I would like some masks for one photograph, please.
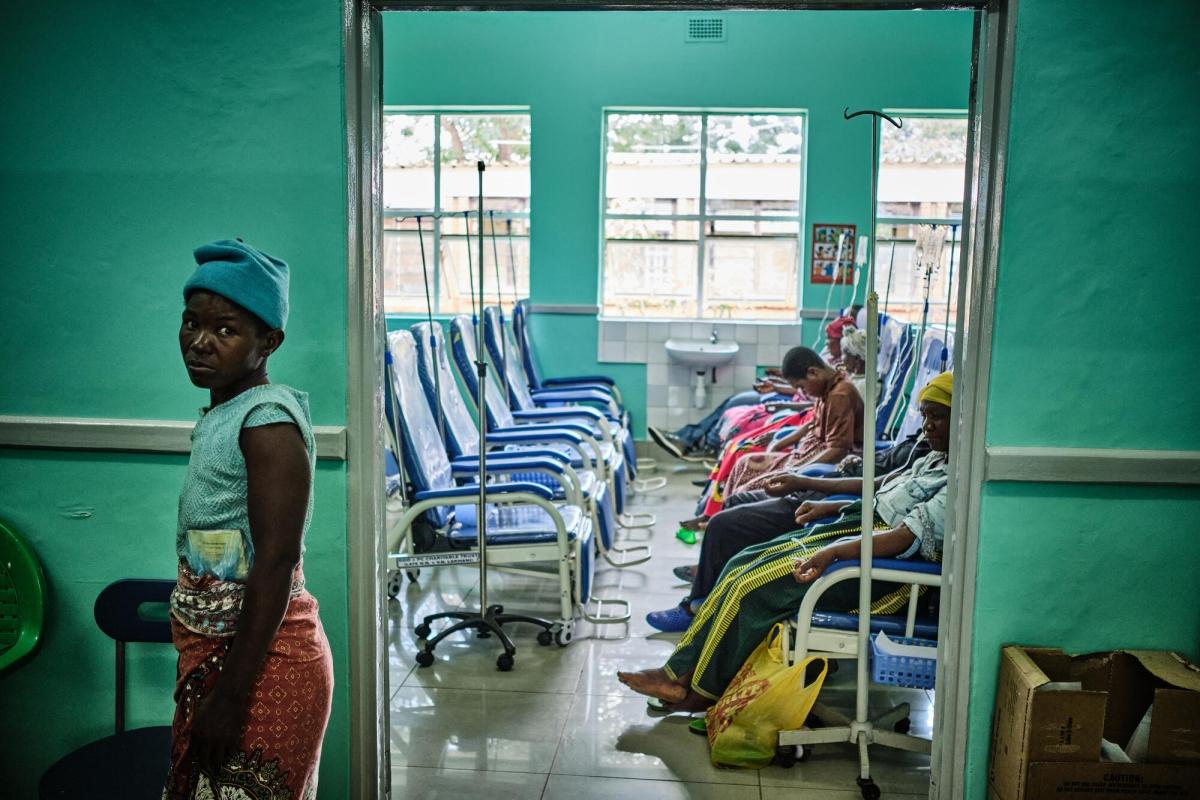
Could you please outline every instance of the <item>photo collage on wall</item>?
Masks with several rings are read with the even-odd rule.
[[[828,284],[833,283],[850,285],[854,284],[855,265],[856,225],[817,223],[813,225],[810,278],[812,284]]]

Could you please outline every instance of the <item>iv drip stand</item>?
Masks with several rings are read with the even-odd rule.
[[[444,612],[427,616],[414,632],[420,637],[416,663],[425,668],[433,663],[433,650],[440,641],[458,630],[475,629],[479,638],[489,638],[494,634],[505,650],[496,660],[498,671],[510,671],[514,665],[515,646],[502,628],[505,623],[520,622],[532,624],[542,628],[537,637],[538,644],[545,646],[553,642],[559,627],[557,623],[529,616],[504,613],[502,605],[488,605],[487,576],[487,532],[487,425],[486,402],[487,362],[485,357],[483,325],[478,320],[475,327],[476,343],[477,407],[479,411],[479,490],[477,502],[478,561],[480,607],[478,612]],[[483,217],[483,178],[486,164],[480,160],[477,164],[478,174],[479,229],[479,309],[483,309],[485,271]],[[452,619],[459,620],[430,639],[425,638],[431,633],[430,622],[437,619]],[[467,238],[469,243],[470,233],[468,227]]]

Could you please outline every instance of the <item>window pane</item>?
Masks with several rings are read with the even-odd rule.
[[[692,243],[664,241],[630,241],[610,240],[605,244],[604,314],[619,316],[671,318],[676,317],[695,317],[696,311],[697,244]]]
[[[712,214],[783,215],[798,215],[801,186],[802,120],[799,116],[773,115],[714,115],[708,116],[706,195],[707,212]]]
[[[434,206],[434,132],[432,115],[389,114],[384,115],[383,138],[383,200],[386,208],[432,210]]]
[[[926,268],[932,255],[919,260],[916,245],[921,229],[929,232],[931,225],[897,225],[883,224],[878,227],[876,241],[876,290],[880,299],[880,309],[904,321],[919,323],[923,314]],[[957,310],[957,288],[961,266],[961,227],[938,226],[945,237],[936,259],[937,267],[932,270],[929,291],[930,322],[941,324],[946,321],[946,307],[949,300],[951,325]],[[954,275],[950,276],[952,249]]]
[[[706,240],[703,317],[743,319],[794,319],[796,315],[797,283],[797,242],[795,236],[774,238],[756,237],[724,237]]]
[[[694,242],[698,239],[699,223],[695,221],[652,219],[608,219],[605,223],[606,238],[617,239],[687,241]]]
[[[513,220],[511,241],[508,235],[508,220],[496,220],[495,248],[491,238],[491,225],[485,225],[484,258],[484,283],[485,305],[493,305],[502,299],[504,308],[510,309],[515,299],[529,297],[529,247],[528,226],[525,220]],[[468,263],[468,241],[464,234],[461,220],[443,220],[440,298],[441,313],[472,313],[471,288],[478,296],[479,264],[478,230],[473,219],[469,244],[470,259]],[[499,296],[497,296],[496,255],[499,261]]]
[[[701,117],[697,115],[665,114],[608,114],[607,119],[606,146],[606,184],[607,210],[613,213],[694,214],[698,211],[700,175],[700,139]]]
[[[424,276],[419,239],[415,220],[388,220],[383,233],[383,246],[385,310],[391,312],[426,311]],[[424,244],[431,291],[433,279],[433,263],[431,221],[424,220]]]
[[[967,118],[934,118],[914,116],[903,118],[903,128],[899,129],[885,122],[881,124],[878,214],[884,217],[961,218],[963,208],[967,127]]]
[[[493,115],[473,114],[442,114],[441,119],[441,208],[445,211],[458,211],[478,208],[478,181],[477,162],[483,160],[487,168],[484,177],[485,211],[529,211],[531,137],[530,116],[526,114]]]

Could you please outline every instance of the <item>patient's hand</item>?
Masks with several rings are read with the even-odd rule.
[[[794,519],[795,523],[800,526],[804,526],[815,520],[834,515],[839,512],[844,503],[838,502],[827,502],[805,501],[797,508]]]
[[[822,575],[835,560],[833,550],[827,547],[817,551],[807,559],[797,561],[793,570],[793,577],[799,583],[810,583]]]
[[[768,447],[774,439],[775,431],[769,431],[760,434],[749,441],[749,445],[756,447]]]
[[[759,378],[753,385],[754,390],[761,394],[770,394],[775,392],[775,384],[770,380],[766,378]]]
[[[781,474],[773,476],[766,481],[764,488],[767,494],[776,497],[781,497],[807,488],[807,479],[802,477],[789,474]]]
[[[861,475],[862,457],[855,455],[848,455],[837,465],[838,472],[848,472],[852,473],[857,472]]]

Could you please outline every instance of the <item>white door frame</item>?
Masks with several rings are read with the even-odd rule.
[[[347,182],[347,285],[348,319],[347,448],[351,797],[362,800],[390,795],[386,622],[388,609],[382,589],[387,570],[382,511],[383,413],[382,359],[385,328],[382,290],[380,129],[382,116],[382,69],[381,10],[488,10],[827,10],[976,9],[971,91],[962,270],[960,279],[955,362],[954,455],[945,555],[935,740],[931,773],[931,798],[956,798],[964,795],[980,490],[984,479],[986,410],[1011,90],[1017,0],[809,0],[805,2],[716,2],[712,0],[619,2],[584,0],[495,0],[488,2],[421,0],[343,0]]]

